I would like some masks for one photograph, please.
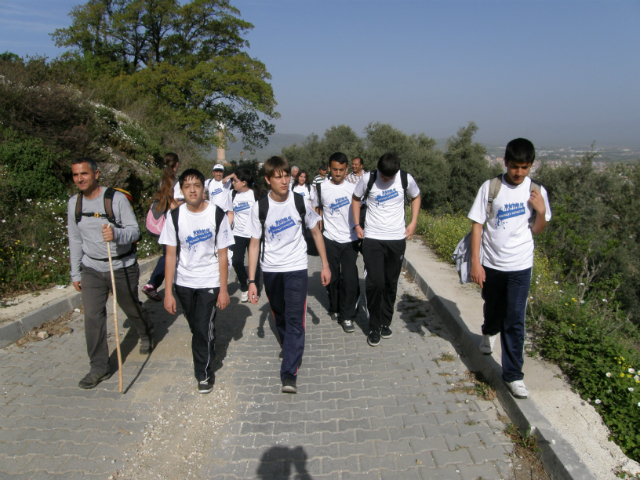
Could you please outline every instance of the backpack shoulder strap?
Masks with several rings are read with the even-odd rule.
[[[231,194],[232,200],[232,201],[234,200],[237,194],[237,192],[234,188]]]
[[[259,219],[261,226],[261,239],[260,239],[262,250],[262,260],[264,260],[265,244],[265,224],[268,213],[269,207],[269,200],[268,194],[262,198],[258,200],[258,213]]]
[[[540,193],[541,193],[541,185],[536,182],[532,180],[531,179],[530,192],[536,191]]]
[[[366,200],[377,178],[377,169],[370,172],[370,176],[367,185],[364,195],[362,199]]]
[[[530,193],[534,191],[541,193],[541,185],[531,180],[530,191]],[[537,212],[534,208],[529,219],[529,223],[530,229],[535,224]]]
[[[115,225],[120,226],[116,224],[115,217],[113,211],[113,198],[115,194],[115,189],[108,187],[105,192],[104,197],[104,205],[106,217],[109,222]]]
[[[408,175],[406,171],[402,170],[400,170],[401,180],[402,187],[406,195],[406,192],[408,188]]]
[[[294,202],[297,210],[301,218],[302,229],[303,231],[303,236],[306,232],[306,224],[305,220],[306,214],[306,209],[304,199],[300,194],[294,192]]]
[[[216,222],[214,242],[217,242],[217,235],[219,231],[221,223],[226,213],[224,210],[223,210],[218,206],[216,206],[215,217]]]
[[[75,210],[75,219],[77,225],[81,220],[82,218],[82,211],[83,195],[81,191],[79,194],[78,192]]]
[[[176,258],[178,258],[180,253],[179,227],[179,215],[180,207],[173,209],[170,213],[174,227],[176,238],[177,245],[176,246]]]
[[[321,185],[319,182],[316,186],[316,192],[318,200],[318,208],[322,210],[323,208],[322,198],[321,191]]]
[[[487,205],[487,215],[490,215],[492,207],[493,200],[497,197],[498,193],[499,193],[502,182],[502,174],[491,179],[489,187],[489,195]]]

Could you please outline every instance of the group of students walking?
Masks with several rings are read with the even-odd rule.
[[[167,154],[161,185],[152,208],[166,217],[159,238],[164,253],[143,292],[152,299],[163,300],[166,311],[175,315],[177,296],[191,330],[194,371],[200,393],[209,393],[214,386],[215,316],[230,304],[227,285],[229,263],[234,267],[241,290],[241,301],[259,303],[260,277],[274,318],[277,337],[282,349],[281,380],[283,393],[297,393],[297,374],[304,353],[308,279],[307,241],[313,243],[322,263],[320,278],[328,293],[330,317],[339,322],[345,332],[352,334],[361,297],[357,264],[358,253],[363,254],[365,285],[364,305],[369,320],[367,342],[371,347],[392,336],[391,324],[406,242],[415,232],[421,200],[419,187],[412,175],[400,169],[400,159],[392,152],[381,156],[374,171],[365,173],[360,156],[351,161],[352,172],[348,174],[348,158],[338,151],[329,157],[327,175],[310,185],[308,172],[292,168],[283,157],[274,156],[264,163],[264,175],[270,191],[263,193],[248,169],[241,168],[225,178],[223,165],[214,165],[213,178],[207,181],[199,170],[187,169],[177,179],[178,159],[176,154]],[[94,218],[83,224],[71,221],[77,200],[74,196],[69,203],[69,233],[73,284],[83,292],[88,350],[92,371],[79,383],[82,388],[92,388],[110,376],[106,343],[106,315],[104,304],[110,287],[104,279],[104,265],[88,254],[102,255],[107,241],[114,255],[114,268],[130,275],[118,293],[120,304],[141,337],[141,354],[153,350],[153,327],[137,295],[138,271],[134,252],[124,252],[140,233],[129,203],[116,192],[113,203],[116,221],[107,226],[97,216],[105,189],[97,185],[98,167],[89,159],[76,159],[72,166],[74,181],[87,201],[83,205]],[[485,318],[483,346],[491,352],[496,333],[506,334],[512,336],[512,325],[505,330],[505,318],[520,315],[521,306],[511,307],[512,282],[490,254],[484,264],[473,256],[471,277],[493,296],[490,319]],[[499,259],[504,248],[513,249],[508,224],[518,218],[510,205],[509,216],[498,214],[498,226],[474,230],[473,245],[493,248]],[[524,218],[538,211],[533,231],[538,234],[551,215],[544,189],[517,203]],[[505,197],[511,203],[520,199],[511,180],[523,182],[528,168],[512,176],[508,158],[505,186],[493,201],[494,210]],[[479,225],[483,213],[490,218],[482,199],[477,199],[469,216]],[[521,367],[517,341],[506,340],[512,366]],[[100,295],[85,295],[87,283],[101,274]],[[518,269],[530,260],[521,252],[532,246],[519,243]],[[520,274],[516,303],[522,303],[523,279],[527,274]],[[411,206],[411,222],[405,225],[405,197]],[[156,291],[165,278],[164,300]],[[517,235],[527,237],[517,226]],[[484,184],[478,198],[486,194]],[[499,239],[498,245],[491,244],[494,237]],[[244,264],[248,252],[248,269]]]

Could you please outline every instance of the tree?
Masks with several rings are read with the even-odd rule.
[[[240,18],[240,11],[225,0],[192,0],[182,5],[178,0],[92,0],[71,10],[72,26],[57,30],[52,34],[57,46],[74,47],[74,51],[66,56],[83,62],[95,77],[106,75],[113,77],[113,90],[132,88],[132,93],[154,101],[159,112],[167,109],[171,112],[178,128],[183,128],[195,143],[203,145],[218,145],[217,132],[223,131],[227,140],[235,141],[234,131],[241,134],[246,148],[250,150],[268,143],[268,136],[276,130],[270,120],[279,118],[272,88],[268,81],[271,77],[263,63],[251,57],[243,50],[249,46],[243,35],[254,26]]]

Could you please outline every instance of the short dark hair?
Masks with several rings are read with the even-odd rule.
[[[289,164],[285,158],[278,156],[272,156],[265,162],[264,167],[264,172],[266,177],[270,179],[279,171],[283,172],[290,175],[291,173],[291,168]]]
[[[352,162],[356,160],[356,159],[359,160],[361,165],[365,165],[364,164],[362,157],[358,156],[357,156],[352,159]]]
[[[391,177],[395,176],[400,169],[400,161],[398,157],[393,153],[385,153],[379,158],[377,165],[377,169],[379,170],[380,174],[386,177]]]
[[[98,169],[98,166],[95,160],[92,159],[88,157],[78,157],[72,161],[72,165],[82,164],[83,163],[87,163],[94,174]]]
[[[533,163],[535,159],[535,148],[532,142],[523,138],[518,138],[509,142],[506,147],[504,156],[505,164],[509,161],[513,161],[517,163]]]
[[[341,152],[334,152],[329,158],[329,164],[330,166],[331,162],[335,161],[342,165],[343,164],[347,164],[348,160],[347,156]]]
[[[319,166],[318,170],[325,170],[325,171],[327,170],[327,166],[323,164]]]
[[[184,181],[189,178],[194,177],[200,180],[201,183],[204,187],[204,183],[205,179],[203,174],[198,170],[194,168],[190,168],[186,170],[179,176],[179,182],[180,188],[182,188]]]

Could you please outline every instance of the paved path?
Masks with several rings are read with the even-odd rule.
[[[298,379],[298,395],[280,394],[279,353],[265,295],[257,307],[239,303],[234,283],[231,287],[232,305],[217,317],[217,381],[213,394],[201,396],[194,389],[187,322],[180,316],[170,316],[156,303],[147,303],[158,329],[159,345],[148,359],[138,354],[135,335],[124,336],[126,395],[117,394],[117,375],[94,390],[81,391],[76,384],[88,369],[80,312],[71,318],[73,333],[20,347],[13,346],[0,350],[0,478],[112,478],[303,479],[397,478],[406,479],[494,479],[511,477],[510,442],[502,432],[504,425],[499,405],[463,392],[466,367],[447,338],[446,330],[415,285],[401,278],[393,336],[374,349],[365,343],[366,317],[361,309],[355,333],[347,334],[326,315],[326,294],[319,285],[319,259],[311,257],[306,348]]]

